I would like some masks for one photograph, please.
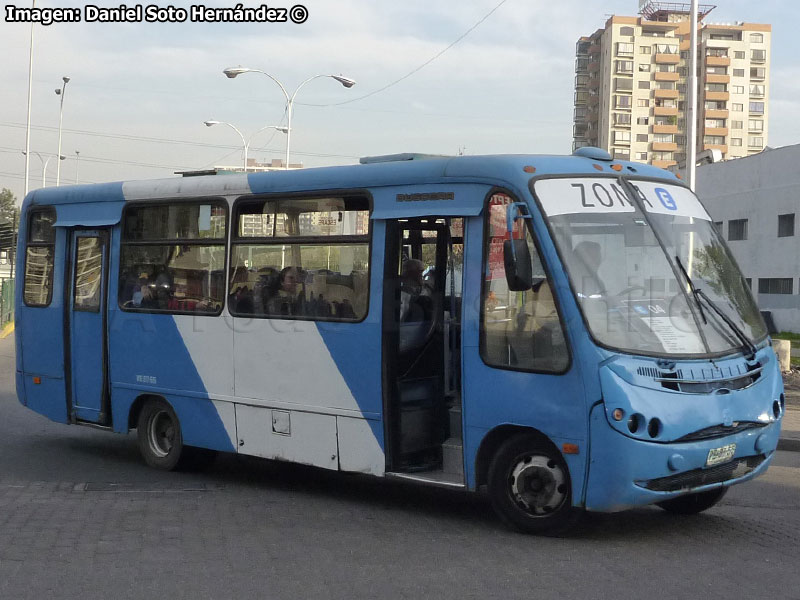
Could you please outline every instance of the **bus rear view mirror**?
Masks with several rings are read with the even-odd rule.
[[[526,291],[532,289],[532,269],[530,252],[526,240],[522,239],[504,240],[503,249],[505,273],[508,287],[510,291]]]

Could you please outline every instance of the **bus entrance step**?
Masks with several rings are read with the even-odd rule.
[[[463,472],[463,444],[461,438],[450,437],[442,445],[442,469],[444,473],[461,475]]]
[[[448,408],[449,420],[449,428],[450,436],[460,438],[462,437],[462,411],[460,405],[456,405]]]

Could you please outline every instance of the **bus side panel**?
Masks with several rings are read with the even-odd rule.
[[[112,410],[114,431],[128,432],[128,420],[132,404],[142,394],[161,396],[172,404],[181,422],[184,438],[187,444],[235,452],[235,446],[217,406],[212,401],[173,316],[126,312],[116,309],[111,312],[109,350],[112,386]]]
[[[68,421],[65,375],[64,334],[64,284],[67,231],[63,228],[56,228],[53,283],[51,303],[46,307],[29,307],[24,304],[25,249],[22,241],[20,247],[16,294],[16,325],[17,349],[24,347],[24,352],[18,356],[18,368],[22,373],[23,385],[17,388],[19,400],[29,408],[55,421],[64,423]],[[24,240],[27,234],[25,226],[20,227],[20,240]],[[22,218],[24,224],[28,219]]]

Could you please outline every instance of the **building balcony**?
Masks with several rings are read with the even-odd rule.
[[[658,64],[680,64],[680,54],[669,54],[655,53],[655,62]]]
[[[678,111],[677,107],[654,107],[653,112],[654,116],[678,116]]]
[[[658,71],[654,73],[654,81],[662,81],[675,82],[679,80],[679,74],[676,72],[658,72]]]
[[[712,150],[716,149],[722,152],[723,156],[727,155],[728,150],[728,146],[723,144],[703,144],[703,150]]]
[[[711,101],[728,101],[730,98],[730,93],[726,92],[706,91],[705,94],[705,99]]]
[[[677,165],[677,162],[673,160],[652,160],[651,163],[654,166],[659,168],[666,169],[671,166]]]
[[[678,133],[678,129],[677,125],[659,124],[655,124],[652,129],[654,134],[674,134]]]
[[[671,142],[652,142],[651,147],[651,151],[677,151],[678,147],[677,143]]]
[[[724,56],[725,57],[705,56],[705,62],[707,66],[730,66],[731,62],[730,57]]]
[[[591,44],[588,49],[588,54],[591,54],[598,53],[602,50],[600,44]]]
[[[590,62],[588,66],[588,69],[589,73],[598,73],[600,69],[600,64],[599,60],[594,62]]]
[[[721,74],[706,74],[706,83],[715,83],[726,84],[730,83],[730,76]]]
[[[729,118],[729,111],[726,109],[705,109],[705,118],[725,119]]]
[[[661,89],[654,89],[654,97],[658,99],[676,99],[679,97],[679,93],[677,90]]]
[[[723,136],[727,137],[729,134],[729,129],[725,127],[706,127],[704,130],[704,135],[719,136]]]

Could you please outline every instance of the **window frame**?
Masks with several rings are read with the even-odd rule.
[[[523,223],[532,239],[534,247],[539,256],[547,281],[551,288],[551,292],[562,333],[567,358],[564,368],[558,371],[549,369],[534,369],[503,365],[495,365],[488,362],[485,354],[484,299],[486,295],[486,280],[485,275],[488,265],[488,244],[490,228],[489,203],[492,197],[497,194],[505,194],[514,202],[522,202],[510,189],[499,187],[492,188],[487,194],[484,201],[482,214],[481,261],[480,277],[481,281],[479,300],[480,304],[479,319],[479,340],[478,349],[481,360],[487,368],[509,371],[555,375],[564,375],[571,370],[573,363],[573,355],[569,337],[569,333],[563,313],[562,305],[559,291],[555,285],[552,275],[552,270],[541,248],[539,237],[536,233],[533,221],[538,217],[542,216],[541,208],[538,201],[532,191],[534,182],[543,177],[548,178],[552,176],[532,177],[529,181],[529,188],[533,203],[524,202],[531,216],[530,220],[526,218]],[[549,227],[545,221],[544,229],[549,236],[551,233]]]
[[[372,217],[374,206],[373,195],[366,189],[354,189],[264,194],[257,194],[238,197],[231,205],[229,226],[232,222],[235,226],[230,228],[226,281],[226,304],[229,296],[235,246],[250,245],[276,246],[289,245],[304,245],[329,246],[334,244],[351,245],[366,243],[368,254],[368,267],[366,277],[367,284],[365,292],[367,302],[363,317],[356,319],[343,319],[339,318],[297,315],[256,314],[232,312],[228,303],[228,312],[233,318],[294,321],[325,322],[351,324],[361,323],[368,318],[371,307],[371,283],[373,264],[373,222]],[[240,237],[238,228],[241,206],[250,204],[274,201],[311,200],[331,197],[362,199],[366,200],[369,217],[369,233],[365,236],[305,236],[263,237]]]
[[[728,230],[727,241],[745,241],[748,239],[749,219],[745,218],[741,219],[732,219],[728,221]],[[732,224],[736,223],[737,228],[742,223],[742,237],[731,237],[732,229]]]
[[[224,293],[219,310],[211,312],[133,307],[123,306],[119,293],[124,251],[125,247],[164,246],[222,246],[224,253],[224,271],[225,293],[228,287],[228,254],[231,213],[230,206],[224,197],[217,196],[209,197],[171,198],[141,201],[133,201],[125,204],[120,222],[120,236],[117,283],[117,305],[123,312],[168,315],[183,315],[205,317],[218,317],[224,310],[227,299]],[[193,239],[177,238],[128,241],[125,237],[125,224],[129,211],[142,208],[192,204],[196,205],[209,204],[213,206],[220,206],[224,208],[226,220],[224,235],[220,238],[199,238]]]
[[[25,241],[25,245],[22,293],[23,302],[26,307],[35,308],[44,308],[49,307],[52,303],[53,295],[55,264],[55,252],[57,231],[55,225],[57,218],[56,210],[54,206],[35,206],[30,209],[27,216]],[[50,248],[52,253],[50,260],[51,264],[50,269],[47,302],[41,304],[28,302],[25,292],[29,256],[28,249],[31,248]],[[32,223],[35,215],[49,213],[53,215],[52,237],[52,241],[45,242],[31,241]]]
[[[70,300],[71,310],[81,312],[100,313],[102,309],[104,296],[107,292],[108,276],[107,277],[108,247],[108,236],[101,232],[93,234],[82,232],[74,236],[75,244],[74,248],[75,256],[75,261],[73,265],[71,297]],[[100,280],[100,292],[97,305],[94,308],[76,304],[76,293],[78,289],[78,274],[77,266],[78,246],[81,239],[97,239],[100,243],[100,261],[101,267]]]
[[[778,214],[778,238],[794,237],[796,233],[796,213]],[[787,222],[792,226],[785,225]]]

